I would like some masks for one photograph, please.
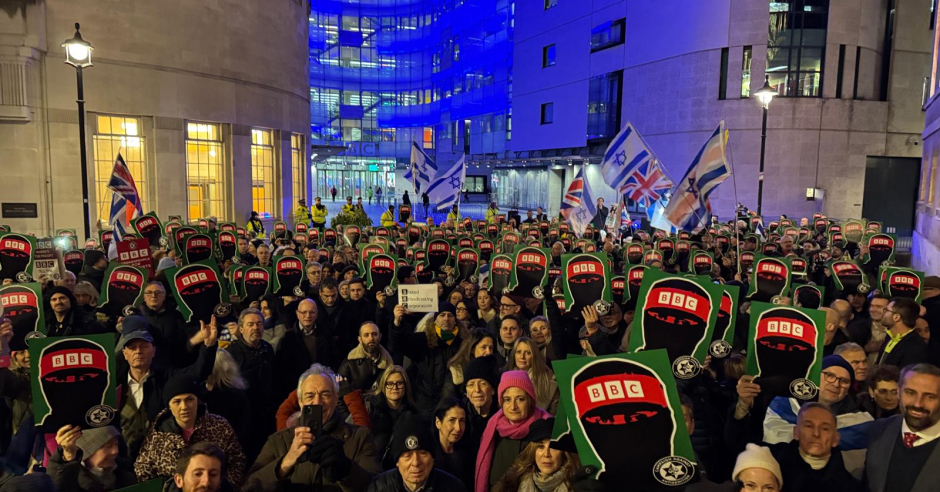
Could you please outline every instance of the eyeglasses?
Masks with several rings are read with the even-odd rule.
[[[401,381],[397,382],[386,382],[384,386],[388,389],[397,389],[404,388],[405,386],[405,382]]]
[[[518,307],[518,305],[512,304],[499,304],[499,308],[502,309],[511,309],[517,307]]]
[[[148,297],[159,297],[165,295],[165,292],[161,291],[146,291],[145,290],[144,295]]]
[[[851,384],[851,380],[847,378],[843,378],[835,375],[831,373],[823,371],[822,375],[825,381],[831,384],[837,382],[842,387],[848,388]]]
[[[883,309],[883,313],[890,313],[895,314],[897,313],[892,310],[891,310],[886,307],[884,308]]]

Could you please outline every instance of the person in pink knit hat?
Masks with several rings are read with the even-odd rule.
[[[510,467],[523,448],[523,438],[529,433],[529,427],[534,421],[551,417],[546,411],[536,406],[536,395],[534,386],[526,371],[515,370],[502,373],[498,390],[500,409],[488,422],[484,431],[476,462],[475,473],[475,492],[487,492],[503,475]]]

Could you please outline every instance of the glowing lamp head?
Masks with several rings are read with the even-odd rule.
[[[83,39],[79,30],[80,25],[76,22],[75,26],[76,30],[75,34],[72,38],[65,41],[61,46],[65,48],[66,56],[65,64],[66,63],[79,68],[83,68],[92,66],[91,57],[93,49],[92,45]]]

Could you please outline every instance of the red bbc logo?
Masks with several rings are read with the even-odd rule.
[[[300,262],[298,261],[292,260],[288,260],[280,263],[281,270],[282,269],[300,269]]]
[[[248,271],[247,279],[252,280],[263,280],[267,278],[267,276],[266,272],[260,271],[250,271],[249,273]]]
[[[93,365],[93,357],[91,353],[66,353],[64,354],[59,354],[53,355],[51,359],[53,368],[67,367],[71,366],[88,365]]]
[[[588,396],[592,403],[601,401],[631,399],[636,398],[643,398],[645,396],[642,385],[639,381],[625,379],[621,381],[608,381],[591,385],[587,387]]]
[[[781,275],[783,274],[783,267],[778,264],[770,263],[762,263],[760,267],[760,271],[763,272],[775,273]]]
[[[188,286],[194,283],[204,281],[208,281],[208,276],[203,272],[198,272],[196,273],[188,274],[181,278],[180,281],[183,286]]]

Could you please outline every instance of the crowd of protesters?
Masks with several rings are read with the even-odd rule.
[[[551,296],[538,299],[491,291],[483,264],[479,282],[456,282],[443,271],[431,281],[438,285],[439,306],[435,314],[410,313],[394,295],[365,288],[356,245],[297,242],[288,237],[264,238],[262,222],[253,216],[249,233],[238,240],[239,262],[270,266],[272,254],[295,253],[306,261],[302,295],[268,296],[237,308],[237,322],[185,323],[162,272],[182,261],[171,252],[155,251],[155,278],[144,288],[144,301],[136,313],[114,319],[95,308],[108,258],[104,251],[86,252],[83,272],[43,284],[48,336],[115,333],[118,351],[118,418],[115,425],[92,429],[64,426],[53,435],[39,435],[32,425],[29,354],[24,340],[14,340],[9,320],[0,325],[0,342],[11,349],[11,367],[0,370],[0,389],[6,399],[0,433],[4,467],[0,490],[110,491],[152,479],[165,480],[164,490],[189,492],[244,491],[615,491],[636,489],[594,478],[596,470],[581,464],[576,449],[550,441],[561,398],[551,362],[573,355],[599,356],[626,351],[637,300],[615,303],[603,316],[590,306],[580,313],[562,313]],[[777,302],[822,310],[826,315],[825,347],[818,398],[810,402],[767,396],[745,371],[748,301],[741,299],[736,341],[728,358],[707,360],[701,376],[678,382],[683,414],[698,464],[696,480],[680,489],[691,491],[928,491],[940,484],[940,338],[930,333],[940,329],[940,277],[926,277],[922,302],[888,297],[876,289],[867,294],[838,292],[823,259],[865,254],[858,246],[833,243],[816,234],[805,238],[781,237],[772,255],[801,257],[808,261],[807,275],[794,280],[828,286],[822,305],[807,305],[807,299],[780,298]],[[731,221],[732,248],[721,248],[709,232],[691,236],[691,244],[714,253],[713,281],[748,288],[749,273],[737,271],[739,251],[756,251],[760,244],[744,234],[747,224]],[[600,219],[591,239],[614,260],[614,271],[623,273],[623,250],[630,241],[653,246],[650,237],[631,230],[596,232],[604,226]],[[418,283],[415,268],[403,260],[396,270],[399,284]],[[557,267],[567,249],[560,240],[544,243]],[[314,212],[300,215],[314,228],[326,222],[318,197]],[[678,274],[680,264],[653,260],[647,266]],[[393,237],[407,237],[406,223],[391,229]],[[464,225],[450,219],[443,227],[456,230]],[[360,249],[374,231],[365,227]],[[540,211],[525,224],[547,219]]]

